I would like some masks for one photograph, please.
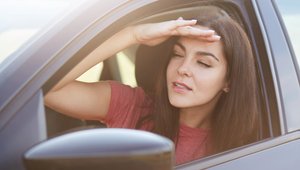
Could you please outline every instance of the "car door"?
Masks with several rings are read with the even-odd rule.
[[[211,4],[222,8],[243,25],[251,40],[256,60],[258,76],[259,77],[258,81],[260,89],[261,113],[261,139],[270,139],[282,135],[282,126],[281,122],[282,106],[278,97],[278,91],[280,90],[277,86],[277,76],[274,70],[273,59],[269,54],[268,42],[265,40],[266,32],[259,27],[260,23],[260,18],[256,15],[258,5],[255,6],[251,1],[234,0],[224,1],[199,1],[193,0],[185,1],[172,1],[155,1],[147,3],[140,2],[140,6],[137,8],[122,13],[123,16],[118,16],[109,24],[105,28],[101,26],[102,30],[93,32],[94,37],[85,43],[88,43],[82,47],[82,48],[69,57],[67,61],[57,67],[58,71],[45,83],[43,89],[45,93],[69,70],[99,44],[122,28],[123,28],[127,25],[139,23],[152,22],[171,19],[179,15],[187,16],[191,10],[196,10],[197,6]],[[245,146],[224,153],[199,160],[183,165],[176,167],[179,169],[204,169],[210,167],[244,156],[245,154],[249,154],[249,146]],[[252,144],[255,149],[250,151],[256,151],[261,148],[260,142]]]
[[[56,3],[61,3],[66,5],[61,14],[53,19],[48,21],[47,27],[43,27],[34,37],[27,41],[13,53],[5,59],[1,58],[0,79],[0,148],[0,169],[24,169],[22,158],[24,152],[35,144],[47,139],[47,128],[45,114],[45,110],[43,102],[44,84],[67,61],[93,37],[96,31],[102,31],[116,19],[122,16],[122,12],[127,11],[126,7],[120,9],[120,13],[116,12],[114,16],[103,18],[107,14],[128,2],[124,0],[108,1],[80,1],[73,2],[68,0],[59,2],[48,2],[44,4],[48,7]],[[45,7],[40,4],[39,8],[31,9],[37,11],[36,15],[40,15],[39,11]],[[10,5],[18,9],[23,7],[17,6],[18,2],[12,1]],[[132,5],[132,10],[139,6],[138,2],[133,2],[128,6]],[[93,25],[97,20],[103,24]],[[24,3],[32,3],[36,7],[37,1]],[[52,10],[59,10],[59,5]],[[88,29],[86,33],[84,31]]]
[[[125,4],[96,21],[94,24],[77,37],[56,55],[52,57],[52,62],[46,67],[49,71],[47,75],[48,79],[43,85],[43,92],[45,93],[64,75],[76,64],[90,52],[105,40],[121,29],[131,24],[151,22],[155,22],[163,20],[175,19],[174,17],[179,15],[188,16],[190,11],[197,10],[197,6],[210,4],[218,6],[222,8],[243,25],[247,32],[252,42],[254,49],[259,77],[258,81],[261,93],[260,92],[261,110],[261,139],[272,138],[281,135],[281,106],[278,102],[278,96],[276,82],[277,81],[274,70],[274,66],[270,62],[271,58],[269,58],[268,51],[264,42],[264,33],[258,26],[260,21],[256,18],[254,6],[250,1],[243,1],[239,0],[233,1],[195,1],[197,0],[181,1],[176,1],[131,1]],[[193,168],[200,169],[209,167],[241,156],[245,153],[242,148],[237,148],[236,150],[232,150],[225,153],[193,162],[183,165],[177,167],[179,168]],[[112,61],[109,65],[116,68],[120,67]],[[121,72],[121,70],[116,69],[115,72]],[[124,54],[127,54],[125,49]],[[257,147],[259,145],[253,145]]]
[[[278,47],[282,48],[282,42],[287,48],[286,38],[282,33],[282,28],[275,28],[275,35],[281,33],[281,42],[272,42],[270,37],[275,37],[269,30],[274,22],[280,27],[280,22],[261,18],[278,17],[272,1],[259,2],[254,1],[232,0],[221,1],[217,0],[207,1],[190,0],[184,1],[179,0],[149,1],[134,0],[130,1],[121,0],[111,1],[91,1],[58,23],[41,38],[19,54],[25,60],[19,63],[20,67],[7,66],[15,69],[1,84],[1,106],[0,133],[1,146],[5,152],[1,153],[1,169],[23,169],[21,158],[23,152],[31,146],[43,140],[47,140],[47,132],[48,126],[43,105],[43,95],[69,71],[95,48],[115,33],[128,25],[150,21],[157,21],[181,14],[182,9],[190,9],[198,5],[209,4],[217,5],[229,13],[243,24],[251,40],[254,50],[259,78],[261,108],[262,112],[261,119],[261,138],[266,140],[206,158],[176,167],[180,169],[194,169],[217,168],[226,168],[225,162],[233,162],[233,167],[243,167],[244,163],[238,163],[241,158],[281,144],[297,138],[298,133],[287,134],[298,128],[288,126],[285,116],[288,111],[294,113],[295,104],[287,100],[291,94],[289,88],[295,88],[295,98],[297,102],[299,94],[294,81],[297,76],[293,60],[289,58],[291,54],[289,50],[279,53],[287,55],[287,61],[281,61],[279,55],[274,55]],[[286,85],[286,81],[282,75],[287,64],[289,68],[289,86]],[[17,77],[18,82],[15,87],[11,86]],[[33,119],[30,127],[24,128],[29,124],[29,119]],[[116,73],[121,75],[121,70],[115,69]],[[119,67],[112,62],[112,67]],[[11,156],[6,157],[9,151]],[[20,132],[14,134],[15,130]],[[9,89],[8,92],[2,89]]]

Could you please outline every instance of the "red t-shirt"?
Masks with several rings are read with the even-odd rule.
[[[110,81],[111,89],[111,99],[109,109],[106,117],[104,121],[108,127],[113,128],[134,128],[139,118],[143,113],[147,113],[149,108],[145,107],[139,107],[146,98],[145,94],[142,88],[138,87],[134,88],[119,83],[114,81]],[[192,128],[182,124],[181,123],[180,128],[178,141],[176,145],[175,154],[176,163],[177,165],[188,162],[193,160],[202,158],[205,154],[206,147],[207,143],[208,134],[209,130],[202,129],[198,128]],[[145,131],[145,127],[140,129]]]

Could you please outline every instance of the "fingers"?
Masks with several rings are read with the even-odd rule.
[[[218,35],[211,35],[213,36],[206,37],[205,40],[213,42],[216,41],[218,41],[222,38]],[[202,37],[201,39],[203,39]]]
[[[178,33],[183,36],[187,36],[191,35],[198,36],[211,36],[215,34],[215,31],[213,30],[202,29],[195,27],[190,26],[186,26],[184,27],[180,27],[176,29],[177,33]]]
[[[216,35],[214,30],[204,29],[197,27],[190,26],[186,26],[184,27],[180,27],[176,29],[173,33],[173,35],[182,36],[194,37],[197,38],[208,41],[216,41],[220,40],[221,37],[218,35]]]
[[[180,17],[176,20],[168,21],[171,23],[171,27],[176,28],[178,27],[189,26],[195,25],[197,22],[198,21],[194,19],[190,20],[185,20],[181,17]]]
[[[220,40],[221,37],[218,35],[216,35],[214,30],[201,28],[196,26],[197,21],[195,20],[185,20],[181,17],[180,17],[176,20],[171,21],[169,22],[173,22],[171,27],[173,28],[171,32],[171,35],[182,36],[186,36],[195,37],[203,40],[210,41],[216,41]]]
[[[195,20],[185,20],[181,17],[176,20],[168,21],[157,23],[143,24],[135,26],[133,28],[132,34],[137,43],[153,45],[159,44],[171,36],[187,36],[200,39],[206,41],[216,41],[220,39],[220,36],[216,35],[215,36],[215,31],[208,29],[204,27],[196,26],[197,21]]]

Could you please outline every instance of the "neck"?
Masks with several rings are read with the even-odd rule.
[[[184,124],[187,126],[194,128],[200,128],[209,129],[210,127],[210,116],[211,111],[207,111],[196,109],[198,110],[190,109],[192,108],[188,108],[186,109],[181,109],[180,112],[180,123]]]
[[[209,129],[211,126],[211,120],[212,112],[213,112],[220,97],[221,93],[219,93],[216,97],[209,102],[205,104],[199,106],[186,108],[181,108],[180,111],[180,123],[181,123],[193,128],[202,128]]]

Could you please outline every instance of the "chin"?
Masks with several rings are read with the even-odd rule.
[[[169,100],[171,105],[174,107],[179,108],[184,108],[188,107],[188,105],[182,101],[174,100]]]

